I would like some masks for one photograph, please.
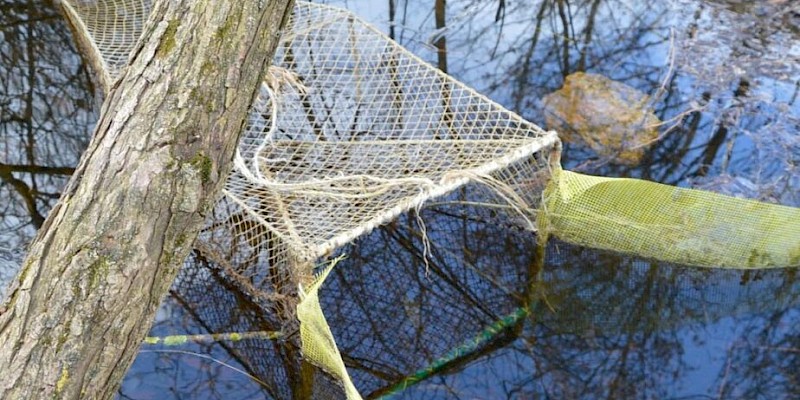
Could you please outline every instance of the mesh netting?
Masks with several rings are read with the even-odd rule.
[[[281,399],[311,398],[316,399],[342,399],[344,394],[338,382],[318,370],[310,369],[300,356],[300,342],[297,334],[297,319],[284,317],[282,310],[287,306],[295,307],[293,303],[288,303],[280,299],[267,300],[252,296],[252,290],[242,286],[242,281],[231,275],[225,267],[209,259],[200,251],[194,251],[187,259],[177,279],[173,284],[171,295],[194,319],[200,326],[210,332],[278,332],[279,336],[271,340],[261,338],[218,342],[245,370],[258,380],[266,398]]]
[[[279,317],[285,326],[293,326],[300,311],[303,355],[340,380],[351,398],[357,398],[316,296],[323,279],[313,279],[313,263],[379,226],[406,214],[419,230],[422,242],[421,259],[430,267],[432,248],[420,208],[433,201],[452,201],[508,211],[500,214],[511,224],[586,247],[606,249],[666,261],[710,267],[749,268],[783,267],[800,265],[800,236],[791,234],[800,231],[800,210],[641,181],[590,177],[559,170],[560,143],[556,135],[526,121],[428,65],[349,12],[327,6],[298,2],[252,108],[235,159],[235,168],[196,245],[199,254],[224,272]],[[151,7],[150,1],[74,1],[66,8],[93,43],[89,50],[102,60],[104,72],[112,79],[118,75]],[[481,196],[446,197],[470,184]],[[311,288],[298,294],[298,287]],[[307,300],[297,307],[300,296]]]
[[[686,265],[737,268],[774,268],[800,265],[800,240],[797,235],[800,218],[800,209],[727,196],[704,191],[681,188],[633,179],[594,177],[556,169],[546,195],[546,208],[548,229],[561,239],[574,244],[603,249]]]
[[[253,108],[237,154],[235,168],[203,239],[223,260],[243,275],[261,274],[250,269],[255,265],[304,265],[306,275],[310,275],[310,263],[398,215],[476,179],[502,188],[503,196],[523,209],[529,202],[519,200],[530,193],[526,188],[545,164],[529,157],[543,150],[546,155],[558,140],[555,133],[545,132],[427,64],[345,10],[298,1]],[[149,12],[150,2],[77,2],[68,9],[85,21],[86,28],[112,77],[118,75],[141,29],[143,18]]]
[[[516,188],[515,178],[534,175],[535,170],[520,174],[504,174],[498,171],[554,144],[557,139],[492,102],[426,64],[372,28],[341,10],[309,4],[299,4],[279,50],[241,142],[236,174],[230,179],[225,194],[282,238],[300,259],[313,260],[429,199],[451,191],[475,177],[496,179],[501,183]]]
[[[97,54],[92,55],[101,63],[102,71],[96,71],[114,79],[127,64],[129,53],[140,37],[145,22],[152,8],[152,0],[69,0],[63,2],[65,10],[73,23],[77,25],[77,29],[86,32],[91,38],[90,45]]]

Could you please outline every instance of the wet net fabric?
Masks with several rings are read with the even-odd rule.
[[[550,172],[561,170],[558,162],[560,147],[555,133],[543,131],[424,62],[344,9],[297,1],[292,19],[286,26],[272,66],[264,75],[264,82],[252,109],[224,195],[203,233],[203,248],[231,270],[277,294],[299,276],[309,283],[311,263],[399,215],[475,180],[494,188],[513,213],[524,214],[525,224],[532,228],[534,209],[547,233],[577,244],[689,265],[737,268],[795,267],[800,261],[797,209],[684,189],[675,189],[644,181],[591,177],[564,171],[550,181]],[[75,17],[111,79],[120,74],[150,12],[152,0],[69,0],[64,3],[68,14]],[[530,190],[543,181],[549,181],[546,207],[540,207],[541,193]],[[268,278],[263,265],[279,270]]]
[[[349,399],[357,397],[316,296],[325,276],[314,279],[314,264],[377,227],[407,215],[423,236],[422,260],[432,254],[420,208],[447,198],[456,203],[475,205],[474,197],[446,197],[468,187],[479,187],[481,205],[501,212],[513,225],[579,245],[687,265],[734,268],[764,268],[800,266],[800,210],[694,190],[676,188],[639,180],[592,177],[560,170],[560,143],[555,133],[545,131],[435,69],[347,11],[298,1],[248,118],[235,159],[235,165],[223,193],[196,242],[195,249],[217,269],[223,271],[290,327],[299,319],[304,356],[340,381]],[[67,0],[66,11],[78,20],[79,33],[87,36],[111,80],[123,69],[150,10],[150,1],[105,1]]]
[[[225,194],[282,239],[300,260],[313,261],[424,202],[458,188],[474,178],[509,188],[508,197],[526,196],[523,179],[534,177],[541,166],[527,161],[533,153],[546,152],[557,142],[556,136],[524,120],[428,65],[372,28],[341,9],[299,3],[280,46],[242,138],[235,174],[229,179]],[[512,166],[522,171],[502,171]]]
[[[685,265],[712,267],[743,268],[771,268],[800,266],[800,209],[722,195],[711,192],[675,187],[636,179],[608,178],[591,176],[555,169],[551,183],[548,187],[543,213],[547,214],[548,230],[561,239],[574,244]]]

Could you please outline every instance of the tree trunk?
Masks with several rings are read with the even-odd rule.
[[[290,14],[292,0],[158,0],[130,65],[106,98],[92,141],[61,198],[41,228],[0,311],[0,399],[112,398],[133,360],[160,303],[188,253],[232,166],[232,157],[250,105],[273,54],[279,29]]]

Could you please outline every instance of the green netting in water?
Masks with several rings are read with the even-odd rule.
[[[676,187],[635,179],[597,177],[556,169],[545,193],[545,200],[540,223],[550,233],[565,241],[586,247],[609,250],[684,265],[731,268],[771,268],[800,266],[800,209],[722,195],[711,192]]]
[[[381,225],[471,183],[485,186],[495,194],[495,205],[524,227],[575,244],[669,262],[706,267],[743,268],[796,267],[800,261],[800,209],[636,180],[594,177],[561,170],[559,139],[427,64],[367,24],[345,10],[299,1],[270,70],[263,72],[265,82],[251,112],[236,159],[236,168],[199,241],[206,254],[260,297],[275,299],[292,296],[297,284],[310,281],[315,261]],[[102,60],[108,79],[115,80],[149,13],[150,1],[67,1],[69,13],[82,22],[77,25]],[[305,357],[339,380],[350,398],[358,398],[319,304],[318,291],[325,275],[306,288],[297,309]],[[188,40],[192,34],[176,26],[175,40]]]

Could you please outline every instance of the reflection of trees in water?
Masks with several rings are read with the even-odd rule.
[[[448,397],[457,394],[481,396],[505,388],[508,397],[547,394],[560,398],[589,397],[661,397],[672,394],[672,383],[685,380],[691,371],[684,359],[686,335],[702,334],[703,327],[733,315],[746,317],[770,309],[787,309],[798,303],[798,290],[792,274],[781,270],[753,273],[688,269],[631,259],[560,244],[551,244],[542,283],[547,302],[538,302],[524,329],[510,329],[461,363],[453,363],[452,368],[409,391],[408,398]],[[481,222],[482,211],[469,209],[466,217],[436,208],[424,212],[433,246],[427,274],[421,255],[423,244],[413,218],[399,221],[369,236],[354,248],[349,259],[337,269],[335,283],[329,283],[323,293],[323,306],[355,379],[366,393],[379,393],[403,376],[426,366],[533,296],[523,282],[528,282],[535,238],[488,216]]]
[[[794,25],[797,13],[794,5],[762,6],[766,13],[760,17],[743,16],[700,2],[635,2],[619,0],[530,0],[511,2],[480,2],[465,0],[447,2],[447,21],[437,21],[436,26],[446,26],[448,72],[535,122],[544,123],[540,99],[561,86],[565,76],[578,71],[590,71],[626,83],[649,95],[659,118],[666,123],[660,129],[664,138],[653,145],[640,166],[616,165],[611,158],[601,158],[584,145],[568,144],[564,156],[565,165],[601,175],[638,177],[674,184],[689,184],[720,192],[798,206],[799,175],[797,169],[800,146],[795,138],[800,116],[796,93],[800,77],[788,60],[800,56],[798,44],[783,37]],[[397,11],[392,17],[413,32],[417,24],[432,31],[436,2],[432,0],[410,0],[393,3],[398,10],[429,10],[410,16]],[[426,54],[432,53],[419,45],[426,34],[395,34],[403,43]],[[670,31],[674,33],[675,66],[669,67]]]
[[[90,76],[75,50],[69,30],[51,1],[16,0],[1,0],[0,6],[0,110],[0,223],[0,233],[5,251],[24,248],[42,222],[49,208],[54,204],[88,140],[94,118]],[[8,268],[15,268],[21,258],[21,251],[15,251]],[[0,286],[5,286],[3,276],[14,272],[0,269]]]
[[[322,292],[322,305],[353,378],[364,394],[378,394],[472,339],[484,328],[529,302],[532,296],[531,287],[535,239],[530,233],[509,224],[507,217],[485,209],[444,204],[422,212],[431,249],[426,259],[425,244],[415,218],[411,216],[404,217],[382,228],[360,241],[347,252],[348,258],[337,267]],[[506,332],[484,343],[476,352],[452,361],[449,370],[459,368],[481,354],[487,354],[510,340]]]
[[[720,319],[733,317],[745,320],[768,309],[788,309],[797,303],[797,286],[790,271],[739,272],[688,269],[639,261],[552,243],[547,269],[543,275],[547,304],[540,304],[522,331],[518,325],[488,341],[474,352],[452,362],[442,375],[434,376],[406,394],[412,398],[449,397],[456,394],[487,394],[505,386],[509,397],[548,393],[560,397],[662,397],[670,394],[671,383],[685,379],[692,367],[684,361],[685,337]],[[528,301],[534,237],[488,211],[450,205],[423,210],[432,246],[427,266],[423,259],[424,245],[414,216],[407,216],[374,232],[349,250],[349,258],[339,265],[323,290],[323,307],[354,379],[364,393],[377,395],[475,337],[477,332]]]
[[[209,260],[196,250],[187,260],[165,303],[176,312],[154,325],[151,334],[158,335],[193,333],[212,333],[277,332],[279,337],[273,340],[263,339],[244,339],[236,341],[221,341],[211,345],[190,344],[179,349],[208,355],[241,369],[242,373],[236,372],[213,361],[170,352],[176,347],[143,347],[146,351],[140,354],[127,377],[122,389],[131,398],[142,398],[150,387],[181,387],[175,398],[192,393],[197,394],[192,398],[265,398],[276,399],[341,398],[342,393],[329,377],[307,364],[301,357],[297,321],[284,319],[276,310],[289,305],[276,303],[285,300],[268,300],[252,296],[240,281],[227,275],[220,266]],[[151,380],[149,386],[138,383]]]
[[[555,390],[566,390],[567,397],[581,396],[619,398],[660,398],[674,396],[676,388],[691,383],[693,354],[686,354],[689,342],[696,340],[702,342],[708,338],[733,336],[735,332],[726,332],[725,321],[734,318],[742,321],[757,320],[762,313],[796,308],[800,297],[798,286],[792,271],[777,270],[754,272],[684,268],[622,257],[559,244],[560,254],[551,259],[550,276],[545,278],[551,291],[551,301],[557,313],[543,316],[541,325],[533,329],[529,340],[536,343],[534,351],[543,353],[536,361]],[[720,326],[724,331],[708,332],[708,327]]]
[[[547,302],[538,301],[524,324],[513,325],[447,365],[443,371],[404,392],[408,398],[449,398],[462,393],[483,397],[667,397],[693,368],[685,362],[686,336],[705,334],[702,328],[728,318],[745,328],[730,346],[728,368],[719,371],[717,386],[722,394],[737,397],[794,397],[796,388],[798,343],[796,335],[798,290],[793,271],[750,272],[697,270],[661,265],[552,243],[541,283]],[[425,263],[425,249],[415,216],[409,214],[369,235],[347,249],[349,258],[337,267],[322,291],[323,306],[353,378],[364,394],[378,395],[472,339],[485,327],[539,297],[531,288],[535,238],[492,210],[454,204],[441,204],[422,210],[432,247]],[[564,76],[579,70],[592,70],[633,85],[645,93],[656,93],[664,80],[669,23],[658,3],[631,9],[626,1],[488,1],[484,12],[447,32],[448,70],[540,122],[538,99],[559,87]],[[89,136],[92,102],[90,81],[71,44],[68,31],[53,8],[34,1],[0,0],[3,39],[0,48],[0,155],[0,217],[3,240],[13,249],[27,242],[53,202]],[[142,353],[122,391],[132,399],[147,396],[147,381],[174,380],[162,385],[205,398],[227,398],[242,393],[281,399],[338,394],[327,377],[300,361],[296,324],[281,297],[266,299],[247,295],[253,288],[285,285],[285,280],[266,272],[253,273],[248,282],[231,279],[199,251],[187,263],[168,303],[182,319],[160,320],[153,333],[282,331],[282,340],[251,340],[187,347],[192,351],[228,360],[265,383],[262,387],[218,364],[195,360],[187,366],[171,353]],[[603,165],[596,169],[610,174],[637,175],[670,182],[706,175],[740,171],[745,177],[781,174],[781,165],[765,170],[740,165],[755,137],[773,127],[788,130],[792,122],[775,107],[766,107],[741,86],[756,86],[758,82],[738,79],[719,88],[706,88],[678,69],[655,104],[662,120],[669,120],[695,101],[708,104],[705,111],[692,113],[650,151],[650,160],[637,168]],[[256,256],[241,259],[252,271],[263,271],[267,248],[259,248]],[[777,144],[759,157],[776,156],[783,162],[798,154],[796,146],[782,152]],[[575,163],[593,155],[575,146],[567,153]],[[795,187],[788,180],[780,200]],[[450,1],[448,7],[479,3]],[[397,1],[398,11],[413,2]],[[220,241],[231,248],[246,244]],[[224,228],[204,235],[225,235]],[[250,226],[234,220],[231,225]]]
[[[780,80],[796,81],[800,72],[800,45],[797,41],[800,36],[800,5],[793,1],[778,1],[758,2],[734,0],[709,0],[698,5],[693,14],[687,14],[691,22],[689,35],[694,39],[691,44],[697,48],[697,55],[701,58],[697,64],[692,66],[701,74],[705,71],[730,75],[737,77],[744,73],[753,74]],[[725,58],[735,58],[736,64],[725,63]]]
[[[742,337],[731,343],[726,354],[726,369],[720,372],[717,381],[721,398],[748,398],[752,399],[795,398],[800,397],[800,377],[797,372],[800,367],[800,338],[796,329],[799,312],[795,309],[775,311],[758,318],[739,321],[744,327]]]

